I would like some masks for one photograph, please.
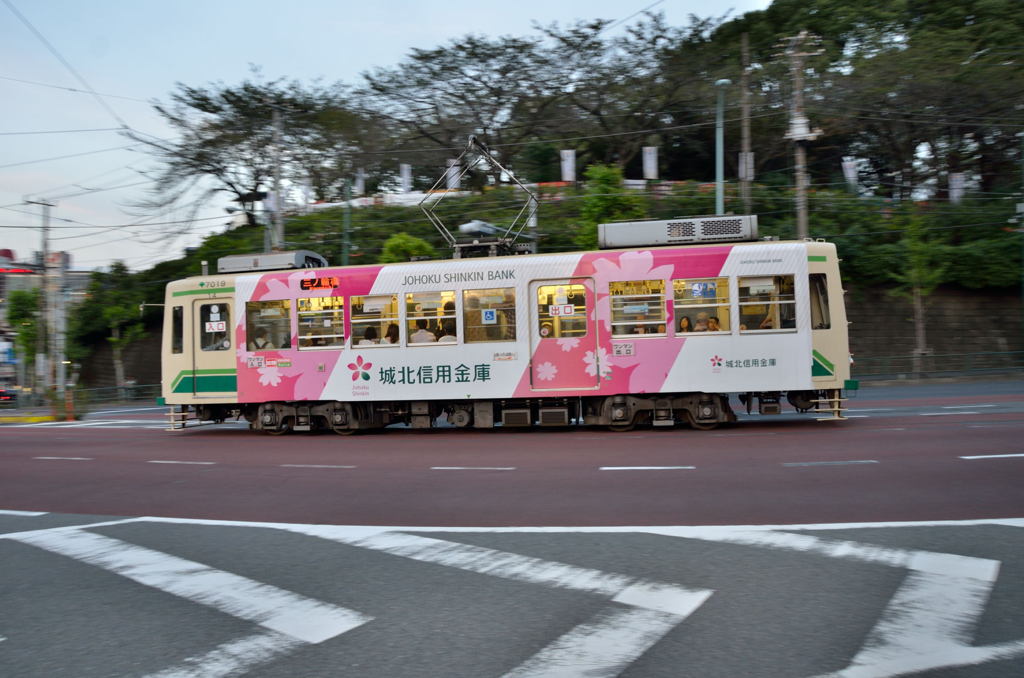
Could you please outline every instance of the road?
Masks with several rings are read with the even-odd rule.
[[[1024,382],[1001,382],[867,389],[857,397],[846,422],[819,423],[803,415],[743,416],[737,425],[713,431],[644,430],[615,434],[597,430],[536,431],[392,430],[361,436],[307,435],[259,436],[237,425],[163,432],[159,411],[138,407],[95,412],[84,422],[0,427],[0,610],[0,674],[15,676],[628,676],[950,676],[978,678],[1024,674]]]

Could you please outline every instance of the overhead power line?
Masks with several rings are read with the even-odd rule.
[[[117,122],[123,129],[130,129],[129,125],[121,118],[78,72],[34,26],[14,5],[10,0],[2,0],[9,9],[45,46],[94,98]]]
[[[128,149],[143,145],[142,143],[136,143],[123,146],[101,149],[79,153],[52,157],[6,164],[0,165],[0,169],[4,169],[14,167],[65,159],[90,155],[101,153]]]
[[[119,131],[123,128],[96,128],[92,129],[55,130],[37,131],[4,132],[0,132],[0,135],[6,136],[17,135],[36,135],[55,134],[78,133],[98,132]]]
[[[0,76],[0,80],[4,80],[43,87],[68,91],[77,93],[93,95],[95,93],[86,90],[65,86],[4,76]],[[99,96],[106,98],[120,99],[148,104],[152,103],[149,100],[100,92]]]

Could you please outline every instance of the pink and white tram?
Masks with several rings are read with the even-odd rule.
[[[162,396],[180,427],[188,419],[218,421],[243,415],[255,430],[277,433],[325,428],[344,433],[401,422],[430,428],[442,414],[457,427],[601,425],[624,430],[642,422],[665,427],[678,422],[704,429],[735,420],[728,394],[766,414],[779,413],[783,396],[797,409],[842,419],[842,389],[856,387],[850,380],[847,324],[835,245],[824,242],[757,241],[633,247],[588,252],[475,258],[379,265],[261,270],[196,276],[166,285]]]

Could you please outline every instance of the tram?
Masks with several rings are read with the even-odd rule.
[[[308,252],[233,257],[212,273],[169,283],[166,288],[162,365],[162,401],[171,407],[174,425],[244,416],[253,430],[274,434],[325,429],[344,434],[401,423],[425,429],[442,423],[472,428],[595,425],[623,431],[640,424],[663,428],[680,424],[703,430],[736,420],[729,397],[752,412],[779,414],[784,404],[833,422],[844,418],[843,389],[851,389],[847,324],[835,245],[821,241],[783,242],[757,239],[756,217],[732,216],[604,224],[600,226],[601,249],[588,252],[455,258],[451,260],[334,267]]]

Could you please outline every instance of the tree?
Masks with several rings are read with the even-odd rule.
[[[87,299],[77,310],[68,328],[69,344],[79,351],[94,341],[96,337],[104,335],[112,350],[115,381],[121,392],[121,398],[125,397],[126,378],[123,359],[124,348],[145,336],[144,325],[140,320],[139,305],[145,298],[124,262],[114,261],[108,273],[93,272],[87,291]]]
[[[385,263],[408,262],[413,257],[427,257],[432,259],[437,257],[436,251],[430,243],[420,238],[403,233],[396,233],[385,241],[382,252],[378,259],[378,263]]]
[[[39,349],[38,341],[42,330],[40,319],[40,312],[43,295],[40,287],[29,290],[14,290],[9,293],[7,304],[7,314],[8,322],[15,332],[15,346],[27,374],[31,374],[35,361],[36,354]]]
[[[403,145],[426,143],[437,148],[437,152],[417,155],[421,164],[432,168],[441,167],[456,149],[463,149],[469,136],[474,135],[494,152],[503,154],[503,164],[515,152],[509,149],[533,137],[545,128],[557,90],[548,73],[550,65],[536,39],[505,37],[490,39],[480,36],[467,35],[435,49],[414,49],[404,62],[393,68],[378,68],[363,75],[366,83],[361,92],[365,104],[391,121],[400,134],[398,144]]]
[[[621,169],[615,166],[601,165],[591,165],[585,172],[586,188],[582,202],[580,226],[575,239],[577,244],[585,249],[595,249],[597,245],[597,225],[601,223],[643,218],[645,211],[642,197],[627,193],[622,184],[623,178]]]
[[[900,285],[892,291],[894,295],[910,297],[912,303],[915,334],[915,348],[913,354],[913,371],[918,374],[923,373],[923,359],[930,351],[927,344],[926,327],[926,299],[944,279],[947,267],[942,262],[950,260],[948,249],[926,237],[924,229],[924,220],[919,214],[910,213],[905,216],[905,228],[899,248],[903,264],[892,269],[891,276]]]
[[[361,117],[343,106],[345,90],[341,85],[304,87],[301,83],[278,80],[267,83],[248,80],[232,88],[220,83],[198,88],[179,83],[168,104],[157,104],[154,109],[178,135],[170,141],[130,131],[127,136],[142,144],[163,164],[150,197],[136,207],[158,208],[189,200],[194,211],[217,195],[224,194],[245,208],[250,226],[255,224],[254,205],[271,186],[276,164],[280,163],[282,177],[294,186],[310,181],[318,199],[338,198],[342,179],[352,173],[352,157],[369,133]],[[275,146],[275,125],[281,141]]]

